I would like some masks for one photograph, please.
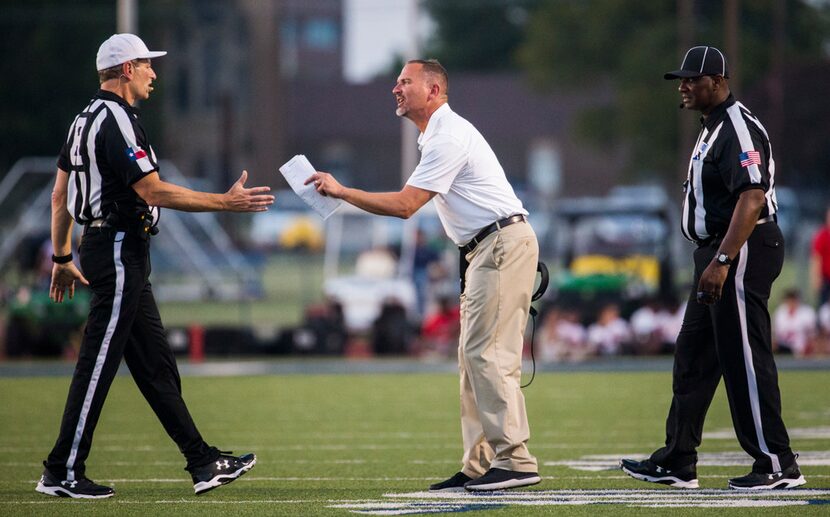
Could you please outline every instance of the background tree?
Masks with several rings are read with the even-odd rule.
[[[662,79],[663,72],[678,67],[680,58],[676,30],[678,23],[675,2],[627,2],[623,0],[545,0],[531,13],[526,36],[519,51],[519,62],[535,85],[542,89],[562,87],[583,91],[603,84],[614,92],[611,102],[597,105],[582,114],[576,130],[581,138],[598,146],[623,145],[630,153],[629,174],[632,179],[655,178],[674,179],[678,140],[678,120],[666,109],[678,101],[676,89]],[[770,73],[772,29],[772,19],[776,0],[756,0],[740,3],[740,64],[731,71],[733,76],[740,75],[743,93],[756,87]],[[828,36],[827,3],[786,0],[787,23],[784,53],[787,62],[826,62],[825,44]],[[708,43],[724,49],[723,1],[699,0],[694,3],[695,43]],[[764,107],[754,106],[755,112],[762,113]],[[678,116],[691,117],[695,115],[678,112]]]
[[[445,66],[453,70],[498,70],[517,69],[516,52],[522,42],[531,11],[541,4],[541,0],[423,0],[423,6],[436,24],[435,33],[426,44],[424,55],[439,59]]]
[[[116,32],[116,3],[112,0],[29,0],[22,2],[3,0],[0,10],[0,74],[3,78],[0,85],[0,132],[0,176],[4,175],[17,159],[26,156],[57,156],[73,118],[94,95],[98,84],[95,65],[96,50],[106,38]],[[157,14],[160,6],[172,0],[149,0],[141,3],[141,20],[165,19]],[[158,34],[162,29],[159,24],[139,23],[144,40],[159,46]],[[160,121],[149,116],[145,122],[152,134],[159,133]],[[154,98],[163,93],[163,81],[159,81]]]

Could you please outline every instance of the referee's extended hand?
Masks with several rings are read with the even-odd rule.
[[[266,211],[269,205],[273,205],[275,198],[273,195],[264,194],[270,191],[270,187],[264,186],[248,188],[244,187],[248,174],[244,169],[240,177],[225,194],[225,206],[227,211],[240,212],[253,212]]]
[[[69,262],[65,264],[53,264],[52,276],[49,295],[51,300],[57,303],[61,303],[64,299],[65,291],[68,289],[70,299],[74,297],[75,283],[75,279],[81,283],[88,286],[89,282],[77,268],[73,262]]]

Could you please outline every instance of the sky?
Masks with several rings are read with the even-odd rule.
[[[431,25],[426,15],[416,13],[418,0],[344,0],[344,74],[347,82],[362,83],[370,81],[378,72],[387,68],[397,56],[415,57],[417,53],[417,39],[423,39],[430,29]],[[415,32],[411,27],[418,27]]]

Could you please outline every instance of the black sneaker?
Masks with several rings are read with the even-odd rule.
[[[541,481],[541,477],[535,472],[521,472],[497,468],[491,468],[480,478],[467,482],[464,486],[465,489],[471,491],[487,491],[512,488],[534,485]]]
[[[430,485],[429,490],[433,492],[446,491],[446,492],[453,491],[462,491],[466,483],[473,479],[462,472],[458,472],[450,478],[441,482]]]
[[[660,466],[648,459],[641,461],[629,459],[621,459],[620,466],[623,472],[636,479],[649,482],[664,484],[678,488],[699,488],[699,484],[696,473],[696,468],[694,464],[687,465],[680,468],[671,470]]]
[[[807,482],[800,471],[798,465],[794,462],[791,466],[784,470],[773,473],[763,473],[753,472],[741,477],[729,479],[728,484],[729,488],[739,490],[788,489],[803,485]]]
[[[238,457],[222,453],[217,460],[202,466],[194,468],[191,472],[196,495],[200,495],[220,486],[231,482],[241,476],[252,468],[256,463],[256,455],[251,453]]]
[[[97,484],[85,477],[77,480],[59,480],[52,475],[48,470],[45,469],[36,487],[36,491],[50,496],[89,499],[97,499],[108,498],[114,495],[114,489],[110,487]]]

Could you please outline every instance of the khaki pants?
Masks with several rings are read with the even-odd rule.
[[[529,311],[539,252],[535,234],[528,223],[516,223],[491,234],[466,256],[468,263],[465,292],[461,296],[461,328],[459,350],[462,437],[464,450],[462,472],[473,478],[481,477],[490,467],[523,472],[538,472],[537,461],[528,451],[529,428],[523,395],[520,388],[523,337]]]

